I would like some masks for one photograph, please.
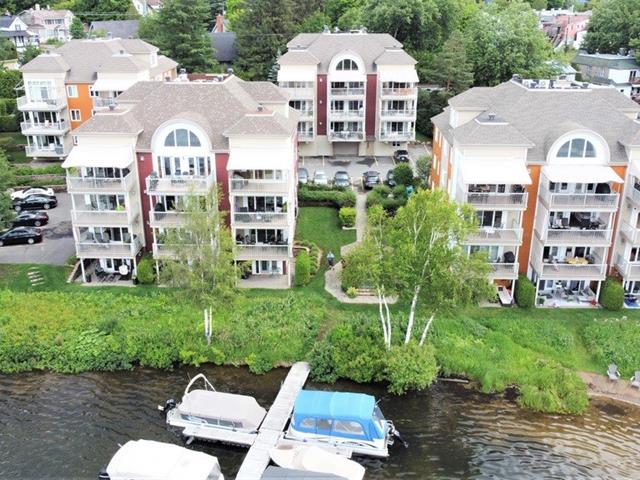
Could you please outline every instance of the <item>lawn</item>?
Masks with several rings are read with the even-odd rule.
[[[340,257],[340,247],[356,241],[356,234],[355,230],[342,230],[338,217],[338,212],[335,208],[327,207],[300,207],[297,223],[296,239],[311,241],[317,244],[323,251],[323,262],[326,258],[326,254],[330,251],[335,255],[337,261]]]

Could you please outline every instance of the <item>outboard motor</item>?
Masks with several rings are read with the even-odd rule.
[[[98,480],[110,480],[110,477],[108,473],[107,472],[106,467],[102,467],[104,468],[101,468],[99,473],[98,476]]]
[[[177,403],[174,399],[170,399],[166,401],[164,406],[158,406],[159,411],[163,412],[166,415],[169,411],[177,407]]]
[[[389,429],[389,434],[390,434],[392,438],[396,438],[402,443],[405,448],[409,447],[408,441],[407,443],[401,436],[399,432],[391,421],[388,421]]]

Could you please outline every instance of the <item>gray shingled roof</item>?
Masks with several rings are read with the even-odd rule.
[[[403,50],[387,50],[374,61],[378,65],[416,65],[417,61],[407,53]]]
[[[210,32],[211,44],[215,51],[215,57],[218,62],[225,63],[232,63],[235,59],[237,55],[237,51],[235,43],[236,39],[236,34],[233,32]]]
[[[560,137],[573,130],[584,129],[593,131],[602,136],[609,145],[612,163],[623,163],[628,161],[622,142],[637,141],[640,130],[640,124],[628,117],[627,112],[640,112],[640,107],[615,89],[599,88],[571,90],[528,89],[512,81],[490,88],[473,88],[451,99],[448,103],[455,109],[477,110],[479,115],[490,111],[508,122],[508,126],[490,125],[480,129],[475,119],[455,129],[448,127],[448,109],[443,113],[432,118],[434,124],[452,139],[461,144],[477,144],[514,145],[527,138],[533,145],[528,151],[528,162],[545,162],[549,147]]]
[[[13,22],[16,17],[11,15],[0,15],[0,28],[8,28]]]
[[[573,63],[580,65],[584,65],[600,67],[604,67],[612,69],[624,70],[631,69],[640,69],[640,64],[632,57],[613,54],[589,54],[585,52],[579,52],[574,58]]]
[[[253,98],[257,101],[266,103],[275,102],[285,102],[289,100],[289,94],[285,92],[274,84],[266,81],[255,81],[253,82],[241,82],[239,85]]]
[[[111,33],[113,38],[138,38],[139,22],[138,20],[111,20],[107,21],[93,21],[90,26],[90,31],[98,30],[102,30],[108,33]]]
[[[333,57],[343,51],[353,51],[363,59],[367,73],[374,73],[376,69],[376,63],[379,58],[384,64],[389,64],[394,56],[400,64],[409,64],[409,58],[415,62],[406,52],[402,55],[389,54],[387,50],[402,50],[402,44],[390,35],[385,33],[300,33],[287,44],[288,51],[279,59],[280,65],[295,64],[297,60],[304,58],[305,63],[312,63],[312,57],[300,55],[300,51],[307,51],[319,60],[319,73],[326,73]]]
[[[172,119],[182,119],[191,121],[199,125],[208,135],[215,149],[228,149],[228,139],[225,135],[292,135],[297,126],[297,116],[293,114],[288,118],[280,114],[266,110],[259,115],[260,98],[271,98],[275,100],[272,93],[273,85],[266,82],[257,82],[249,88],[244,81],[236,77],[232,77],[222,82],[138,82],[119,97],[119,104],[134,104],[127,113],[122,114],[110,112],[97,114],[73,132],[81,135],[85,133],[107,133],[112,132],[138,134],[137,148],[144,150],[150,149],[152,136],[159,126]],[[286,98],[279,103],[287,104]]]

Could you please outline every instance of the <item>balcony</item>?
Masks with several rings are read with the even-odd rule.
[[[41,146],[35,145],[27,145],[25,148],[26,154],[27,156],[38,157],[62,157],[68,155],[69,149],[62,145]]]
[[[518,275],[519,265],[518,263],[499,263],[495,262],[490,264],[492,270],[489,274],[489,278],[492,280],[497,279],[517,279]]]
[[[417,87],[394,87],[392,88],[381,88],[381,95],[384,97],[413,97],[417,95]]]
[[[25,135],[62,135],[69,131],[70,128],[66,121],[54,122],[47,122],[49,121],[41,122],[27,121],[20,123],[21,131]]]
[[[23,111],[59,111],[66,107],[66,99],[60,98],[55,98],[35,100],[36,99],[29,100],[26,96],[22,96],[17,99],[18,110]]]
[[[233,222],[236,224],[258,224],[262,225],[267,224],[275,226],[287,226],[288,222],[288,213],[257,212],[233,212]]]
[[[314,135],[313,131],[298,131],[298,140],[301,141],[312,141],[314,137]]]
[[[151,210],[149,216],[150,226],[153,228],[178,227],[184,225],[186,222],[186,216],[185,212],[173,211],[155,211]]]
[[[617,209],[619,193],[602,194],[594,193],[562,193],[550,192],[546,185],[540,186],[540,196],[544,203],[551,209],[568,209],[605,210],[609,210],[613,211]]]
[[[360,110],[330,110],[330,117],[335,118],[360,118],[364,117],[364,110],[362,109]]]
[[[520,228],[513,228],[509,229],[505,228],[483,227],[477,232],[473,234],[467,239],[466,243],[472,245],[520,245],[522,241],[523,230]]]
[[[116,104],[116,98],[102,97],[92,97],[93,110],[99,110],[108,108],[113,105],[114,107]]]
[[[301,120],[308,119],[312,119],[314,116],[314,111],[309,109],[301,109],[303,110],[298,110],[299,116]]]
[[[157,260],[162,259],[177,259],[178,257],[176,250],[177,247],[175,245],[171,245],[159,243],[153,243],[152,248],[153,254],[153,258]]]
[[[542,239],[545,245],[573,245],[596,246],[610,246],[612,235],[612,229],[567,229],[547,228],[546,232],[542,232]]]
[[[555,261],[543,260],[533,249],[532,256],[534,267],[542,279],[557,279],[574,280],[583,279],[596,280],[605,278],[607,266],[599,256],[595,255],[584,257],[576,257],[563,259],[562,261]]]
[[[621,232],[630,243],[637,246],[640,242],[640,227],[634,227],[628,223],[623,221],[620,227]]]
[[[130,213],[125,210],[121,211],[113,210],[72,210],[72,219],[75,226],[128,226],[132,224],[134,219]]]
[[[624,278],[624,281],[640,280],[640,261],[631,261],[625,260],[619,255],[617,255],[615,261],[615,266],[616,268]]]
[[[364,96],[365,92],[365,88],[331,88],[330,90],[331,96],[338,97],[359,97]]]
[[[412,109],[390,109],[388,110],[383,110],[379,113],[383,117],[408,117],[415,118],[416,114],[416,110]]]
[[[463,202],[471,205],[478,209],[490,210],[493,209],[499,209],[520,210],[527,208],[528,197],[528,193],[502,193],[480,192],[466,192],[462,189],[459,189],[458,197]]]
[[[294,100],[295,99],[313,99],[315,95],[315,89],[312,87],[293,87],[279,86],[284,90],[290,94],[290,99]]]
[[[238,252],[236,255],[236,260],[284,260],[290,258],[290,249],[289,245],[237,245]]]
[[[411,131],[410,132],[402,131],[380,131],[380,141],[412,141],[415,137],[415,132]]]
[[[637,188],[636,185],[640,186],[640,185],[637,184],[631,187],[626,189],[626,196],[636,207],[640,207],[640,188]]]
[[[135,184],[135,177],[131,172],[123,178],[80,177],[71,176],[67,176],[67,191],[70,193],[122,193],[130,191]]]
[[[164,177],[158,177],[148,176],[146,179],[146,189],[148,194],[169,195],[176,195],[197,194],[204,195],[210,192],[213,187],[213,175],[206,176],[186,176]]]
[[[255,192],[256,193],[288,193],[289,189],[289,182],[278,180],[266,180],[244,179],[232,178],[230,181],[230,191],[233,193],[239,193],[246,194]]]
[[[90,241],[87,237],[76,244],[76,253],[79,258],[118,258],[135,257],[142,248],[140,241],[136,239],[135,241],[130,243],[116,242],[103,242]]]
[[[363,132],[359,131],[342,131],[338,132],[329,132],[329,139],[332,141],[361,141],[365,138]]]

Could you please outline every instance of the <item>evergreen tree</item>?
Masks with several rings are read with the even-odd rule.
[[[72,36],[73,39],[80,39],[85,38],[85,33],[83,24],[79,18],[78,17],[74,17],[70,27],[70,32]]]
[[[269,71],[269,72],[267,80],[274,83],[277,82],[277,75],[280,67],[278,62],[282,54],[281,53],[280,49],[278,49],[275,60]]]
[[[433,69],[430,75],[430,81],[444,87],[446,92],[460,93],[470,87],[473,83],[473,64],[468,60],[463,36],[458,32],[453,32],[449,39],[445,42],[442,50],[435,60]]]
[[[139,33],[140,37],[158,47],[161,53],[177,61],[181,67],[191,72],[202,72],[211,71],[216,65],[214,54],[207,28],[207,23],[211,12],[210,7],[206,0],[165,0],[162,9],[141,22]]]
[[[237,22],[233,24],[237,37],[237,44],[238,56],[234,64],[242,76],[248,80],[264,80],[268,78],[270,69],[279,49],[284,49],[287,43],[295,33],[296,27],[294,20],[293,0],[246,0]]]
[[[40,55],[41,51],[37,46],[33,45],[28,45],[19,57],[20,65],[24,65],[33,59]]]
[[[14,44],[8,39],[0,39],[0,61],[5,60],[10,60],[15,59],[18,57],[16,48]]]

